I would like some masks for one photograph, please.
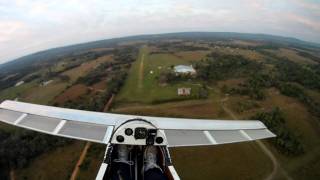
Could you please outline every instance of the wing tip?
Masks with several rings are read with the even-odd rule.
[[[268,131],[269,131],[271,135],[270,138],[278,137],[277,136],[277,135],[268,129]]]
[[[0,104],[0,108],[6,108],[7,105],[13,102],[14,102],[16,101],[8,100],[3,100]]]
[[[2,100],[0,104],[4,104],[12,102],[16,102],[12,100],[4,99],[6,100]]]

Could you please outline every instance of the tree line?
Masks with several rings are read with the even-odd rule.
[[[251,117],[251,119],[258,119],[262,121],[271,131],[277,135],[278,136],[269,140],[275,146],[278,151],[288,156],[297,156],[304,153],[304,147],[299,138],[296,134],[287,127],[285,115],[281,112],[280,108],[276,107],[272,111],[268,112],[261,112],[256,114],[255,116]]]
[[[44,135],[36,132],[18,129],[12,132],[0,131],[0,179],[9,179],[9,172],[11,169],[22,168],[26,167],[31,160],[40,155],[46,152],[48,152],[58,147],[64,146],[73,142],[72,140],[65,138],[56,137],[49,135]]]
[[[267,97],[264,91],[267,88],[273,87],[276,88],[284,95],[296,98],[307,106],[310,112],[317,117],[320,117],[320,103],[309,96],[305,89],[308,89],[320,92],[320,64],[312,65],[304,65],[298,64],[287,59],[288,58],[274,56],[268,53],[268,57],[266,59],[267,62],[275,66],[272,70],[266,70],[265,64],[260,64],[260,68],[256,70],[252,69],[252,73],[246,75],[246,80],[244,83],[240,83],[238,87],[228,88],[230,87],[225,86],[221,89],[224,93],[246,95],[256,100],[263,100]],[[226,77],[223,73],[224,77],[220,79],[222,79]],[[242,67],[239,65],[238,69]]]
[[[248,76],[260,70],[261,66],[261,64],[257,62],[248,60],[242,56],[238,55],[228,55],[215,52],[212,52],[204,59],[199,62],[195,62],[195,67],[197,71],[197,77],[201,80],[209,81],[214,82],[221,80],[227,79],[233,77],[239,77]]]

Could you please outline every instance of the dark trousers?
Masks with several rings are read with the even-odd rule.
[[[116,172],[117,173],[113,173],[112,178],[112,180],[132,180],[134,179],[134,175],[130,173],[130,165],[123,163],[117,163]],[[167,178],[160,169],[154,168],[153,169],[149,169],[149,170],[145,172],[144,176],[144,180],[167,180]]]
[[[112,174],[112,180],[129,180],[134,179],[134,177],[132,173],[131,172],[130,165],[128,164],[123,163],[119,162],[121,163],[115,163],[116,166],[115,167],[116,171]]]
[[[145,180],[167,180],[167,178],[160,169],[154,168],[153,169],[149,169],[149,170],[145,172],[144,177]]]

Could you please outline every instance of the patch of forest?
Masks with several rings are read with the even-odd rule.
[[[46,135],[31,131],[18,129],[12,132],[0,131],[0,179],[9,179],[9,172],[11,169],[22,168],[26,167],[32,159],[42,154],[50,151],[58,147],[64,146],[73,142],[72,140],[66,138],[62,138],[49,135]]]
[[[281,112],[280,108],[279,109],[278,107],[269,112],[261,112],[256,114],[255,116],[251,117],[251,119],[258,119],[262,121],[271,131],[277,135],[277,137],[269,140],[277,149],[279,151],[284,154],[288,156],[296,156],[304,153],[304,148],[298,136],[292,131],[287,128],[285,115]]]
[[[264,100],[266,96],[264,89],[273,87],[276,88],[284,95],[296,98],[307,106],[310,112],[317,117],[320,117],[320,104],[309,96],[306,92],[306,89],[320,92],[320,81],[319,64],[310,65],[304,65],[291,61],[284,57],[278,57],[274,55],[266,56],[264,63],[249,60],[242,56],[238,55],[226,55],[213,52],[204,59],[195,63],[195,67],[197,70],[197,78],[210,83],[214,83],[221,80],[226,80],[232,78],[237,78],[241,77],[246,79],[245,83],[241,83],[236,87],[231,87],[225,86],[221,88],[224,93],[233,94],[245,95],[257,100]],[[272,65],[274,68],[268,69],[265,65]]]
[[[201,80],[214,82],[234,77],[246,77],[255,74],[262,69],[262,64],[254,61],[251,61],[242,56],[238,55],[227,55],[215,52],[212,52],[204,59],[199,62],[195,62],[195,67],[197,71],[197,78],[201,79]]]

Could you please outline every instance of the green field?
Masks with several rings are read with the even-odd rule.
[[[0,103],[3,100],[9,100],[7,99],[13,100],[18,97],[22,97],[20,96],[32,88],[37,86],[37,84],[34,80],[33,82],[23,84],[19,86],[15,87],[11,87],[4,90],[0,91]]]
[[[60,147],[45,154],[41,155],[34,160],[30,164],[27,168],[21,169],[15,171],[16,179],[19,180],[36,180],[34,179],[41,180],[54,179],[65,180],[69,179],[72,171],[80,155],[81,150],[84,146],[84,142],[79,141],[75,141],[75,142],[71,144],[64,147]]]
[[[200,86],[196,83],[186,82],[167,85],[160,85],[157,78],[158,78],[161,72],[172,71],[171,67],[175,65],[181,64],[185,64],[187,65],[191,63],[191,61],[180,58],[171,54],[149,54],[149,48],[145,45],[140,51],[139,55],[136,61],[132,66],[130,70],[128,78],[124,86],[119,93],[116,98],[116,103],[150,103],[161,102],[165,101],[186,99],[192,97],[196,95]],[[183,87],[188,87],[192,88],[190,97],[179,97],[177,94],[177,89]]]
[[[213,86],[209,88],[209,98],[204,100],[196,100],[177,101],[150,105],[152,101],[160,99],[174,99],[177,97],[176,92],[176,88],[183,85],[194,88],[199,88],[199,85],[192,84],[191,82],[185,82],[185,84],[178,84],[162,87],[158,84],[156,77],[161,72],[173,65],[180,64],[189,64],[191,60],[182,59],[176,56],[169,54],[156,54],[148,55],[148,47],[143,47],[140,52],[139,57],[131,69],[126,83],[120,93],[116,98],[116,104],[124,102],[129,103],[137,102],[132,106],[125,105],[116,107],[113,111],[117,113],[147,115],[171,117],[205,118],[210,119],[233,119],[224,110],[221,106],[221,101],[224,97],[218,87]],[[178,172],[182,179],[261,179],[268,176],[272,169],[272,163],[259,147],[254,143],[241,143],[235,144],[210,147],[194,148],[172,148],[172,154],[173,162]],[[143,81],[139,80],[139,72],[143,62]],[[143,83],[139,87],[139,81]],[[151,70],[155,73],[150,74]],[[161,69],[157,68],[161,65]],[[246,164],[245,166],[240,164]]]
[[[137,103],[130,106],[123,105],[115,107],[114,112],[118,113],[176,117],[226,119],[232,118],[221,106],[221,101],[226,96],[220,92],[222,85],[212,85],[206,84],[210,87],[209,98],[205,100],[189,100],[181,102],[177,101],[153,105],[149,104],[156,100],[168,98],[175,99],[176,95],[176,88],[183,84],[172,84],[162,87],[158,84],[156,76],[170,66],[178,64],[187,64],[191,62],[187,60],[171,54],[148,54],[148,47],[144,47],[140,52],[139,58],[133,65],[126,83],[120,94],[116,97],[116,103]],[[183,179],[262,179],[268,176],[272,169],[272,164],[270,160],[255,143],[242,143],[216,147],[200,148],[177,148],[172,150],[172,155],[175,166]],[[240,96],[229,96],[227,101],[224,104],[239,118],[246,119],[258,112],[270,110],[276,106],[281,107],[283,111],[286,115],[288,127],[297,134],[304,145],[307,152],[305,154],[295,158],[286,156],[278,152],[276,148],[269,143],[265,143],[278,160],[281,167],[275,174],[275,179],[285,179],[289,177],[293,179],[316,179],[317,175],[316,170],[319,166],[318,161],[320,157],[319,148],[320,150],[319,131],[319,124],[316,118],[311,115],[303,104],[294,99],[280,94],[272,89],[266,91],[267,95],[267,99],[263,101],[257,101],[258,106],[242,112],[237,112],[240,103],[250,101],[250,97]],[[244,50],[224,49],[225,53],[240,54],[252,60],[261,60],[264,56],[256,51]],[[224,82],[229,86],[236,85],[244,80],[238,79],[231,79]],[[141,67],[143,67],[143,78],[139,77],[139,70],[141,74]],[[317,99],[319,93],[309,92]],[[186,82],[185,86],[189,86],[195,88],[190,82]],[[243,167],[239,164],[247,164]],[[298,59],[296,60],[300,62],[305,62]],[[219,81],[217,84],[224,83]],[[165,69],[159,69],[160,66]],[[153,70],[153,74],[149,73]]]

